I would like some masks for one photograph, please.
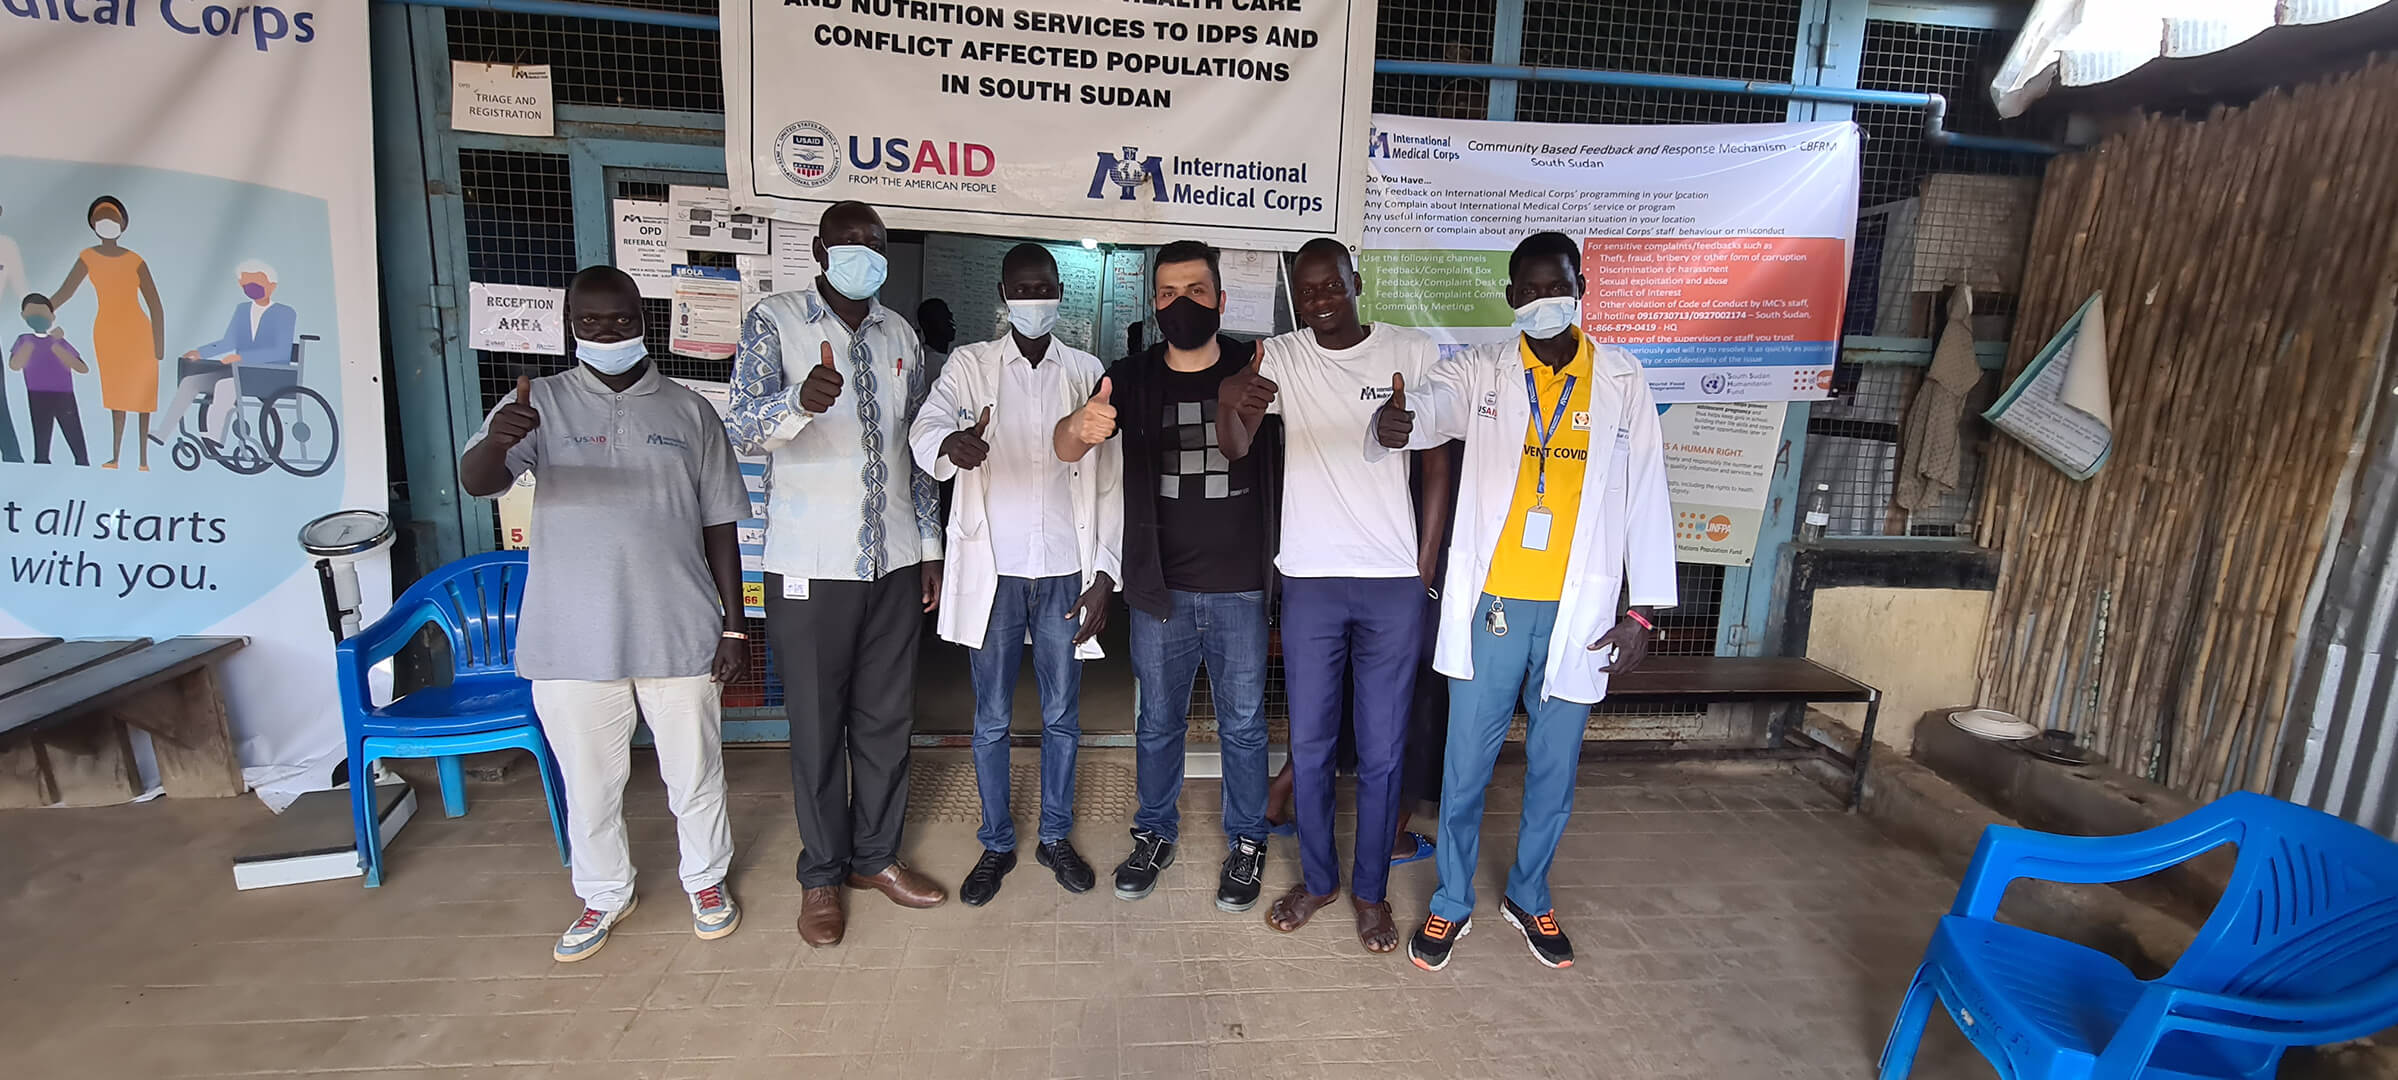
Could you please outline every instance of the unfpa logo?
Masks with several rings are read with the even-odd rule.
[[[1087,197],[1091,199],[1105,199],[1103,189],[1112,183],[1119,191],[1119,200],[1133,201],[1143,186],[1149,187],[1153,201],[1166,201],[1165,181],[1161,158],[1156,155],[1141,158],[1136,147],[1125,146],[1120,156],[1101,151],[1096,153],[1097,160]]]

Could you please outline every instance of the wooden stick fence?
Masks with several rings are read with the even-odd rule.
[[[2045,176],[2006,375],[2011,381],[2091,293],[2104,292],[2116,440],[2111,460],[2093,480],[2076,483],[2004,435],[1994,437],[1984,482],[1980,542],[2005,554],[1979,669],[1984,701],[2044,725],[2071,729],[2123,767],[2198,798],[2265,785],[2280,730],[2303,600],[2324,540],[2328,511],[2398,298],[2398,62],[2382,59],[2352,74],[2191,119],[2150,115],[2092,150],[2057,159]]]

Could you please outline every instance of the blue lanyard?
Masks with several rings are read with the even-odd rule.
[[[1576,383],[1576,376],[1567,374],[1561,395],[1545,424],[1542,420],[1542,408],[1537,394],[1533,372],[1527,369],[1524,374],[1533,423],[1538,437],[1541,452],[1536,474],[1536,496],[1545,495],[1545,469],[1551,437],[1561,426]]]

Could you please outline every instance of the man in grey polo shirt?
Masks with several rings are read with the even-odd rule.
[[[574,962],[596,953],[637,899],[621,809],[636,719],[648,720],[678,833],[681,879],[700,939],[724,938],[737,928],[740,912],[724,882],[733,849],[724,804],[719,686],[740,677],[747,659],[735,525],[750,505],[721,419],[700,395],[661,376],[645,356],[640,295],[628,275],[605,265],[580,271],[567,291],[567,315],[579,363],[564,373],[519,382],[514,396],[494,409],[460,458],[461,481],[468,494],[496,497],[527,469],[537,477],[531,526],[536,543],[517,630],[517,670],[533,683],[534,703],[563,775],[574,886],[584,908],[553,949],[557,961]]]

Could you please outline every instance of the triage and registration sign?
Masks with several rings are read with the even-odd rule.
[[[1228,0],[1182,4],[1127,3],[1122,0],[1045,0],[1037,6],[898,0],[727,0],[721,5],[727,122],[727,170],[734,208],[814,223],[829,204],[851,198],[872,203],[891,227],[1152,244],[1194,238],[1242,249],[1289,250],[1318,235],[1355,240],[1363,222],[1360,170],[1370,97],[1376,0]]]

